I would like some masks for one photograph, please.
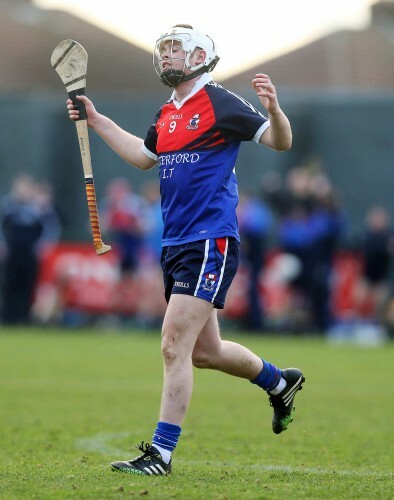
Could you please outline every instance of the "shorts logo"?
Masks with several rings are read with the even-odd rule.
[[[175,281],[174,286],[176,287],[185,288],[189,288],[189,283],[187,282]]]
[[[217,279],[217,275],[215,274],[209,274],[209,273],[205,275],[205,282],[202,287],[205,291],[213,292],[215,284]]]
[[[200,114],[195,114],[190,120],[188,126],[187,124],[186,129],[190,130],[194,130],[198,129],[198,127],[200,119]]]

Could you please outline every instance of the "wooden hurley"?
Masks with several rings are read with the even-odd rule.
[[[60,77],[66,88],[67,92],[75,107],[79,112],[79,118],[75,121],[84,174],[90,221],[93,237],[94,246],[97,254],[101,255],[111,250],[111,246],[104,244],[102,240],[99,222],[91,159],[87,121],[87,116],[84,103],[76,99],[76,95],[85,95],[86,85],[86,78],[88,55],[85,49],[78,42],[68,39],[59,43],[52,53],[51,60],[51,64]]]

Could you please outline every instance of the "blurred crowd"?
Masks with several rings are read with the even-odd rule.
[[[27,324],[30,320],[30,313],[39,269],[40,255],[43,249],[48,245],[56,244],[60,238],[61,226],[59,217],[53,205],[53,195],[50,183],[43,181],[38,181],[28,174],[22,173],[17,176],[13,182],[9,193],[0,198],[0,215],[1,225],[0,230],[1,280],[1,316],[4,324]]]
[[[394,324],[394,307],[391,303],[392,289],[392,259],[394,252],[394,234],[389,212],[381,205],[367,207],[364,226],[353,231],[342,205],[340,194],[329,178],[321,169],[308,166],[293,167],[284,177],[276,172],[267,172],[262,176],[260,186],[253,191],[241,190],[238,211],[241,240],[241,268],[246,280],[245,290],[246,308],[240,320],[243,328],[259,332],[278,330],[293,332],[327,332],[338,326],[332,295],[336,256],[339,250],[347,249],[357,256],[360,267],[360,277],[354,290],[352,315],[360,316],[365,304],[373,304],[368,313],[368,320],[381,324]],[[138,314],[139,320],[148,325],[163,314],[165,306],[163,302],[160,263],[162,226],[159,187],[156,182],[147,182],[137,192],[129,180],[117,178],[108,184],[99,208],[102,233],[115,249],[119,268],[119,294],[138,302],[138,310],[130,308],[130,315]],[[32,310],[41,256],[45,250],[61,241],[61,219],[54,205],[52,187],[47,181],[38,180],[23,172],[15,178],[8,193],[0,199],[1,320],[5,324],[26,324],[32,321]],[[290,299],[280,318],[271,316],[265,300],[271,285],[266,273],[274,268],[286,282]],[[149,287],[148,296],[143,294],[143,286]]]
[[[338,194],[327,176],[304,167],[296,167],[291,170],[282,182],[281,178],[271,171],[263,177],[261,185],[261,201],[275,216],[277,223],[275,244],[281,252],[292,257],[293,268],[289,281],[293,294],[292,314],[287,328],[298,330],[313,329],[324,332],[333,323],[332,310],[330,303],[330,285],[335,255],[346,232],[346,218],[341,206]],[[241,234],[245,232],[241,223]]]
[[[293,332],[335,332],[344,325],[359,326],[360,322],[372,325],[386,325],[392,331],[394,307],[392,303],[393,286],[392,267],[394,252],[394,233],[389,212],[384,206],[376,205],[367,208],[363,226],[353,229],[342,204],[340,194],[327,175],[313,165],[292,168],[284,178],[275,172],[268,172],[262,176],[260,188],[253,196],[242,193],[238,213],[242,240],[241,251],[249,277],[249,312],[245,317],[245,326],[250,329],[271,331],[277,329]],[[276,260],[277,268],[291,292],[286,312],[272,322],[264,303],[264,285],[261,278],[267,263],[267,250],[281,253]],[[340,251],[351,253],[359,266],[357,278],[352,290],[351,305],[340,319],[336,313],[333,301],[333,291],[337,270],[335,264]],[[263,293],[257,294],[258,289],[263,287]]]

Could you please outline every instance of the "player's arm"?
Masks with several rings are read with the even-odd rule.
[[[268,75],[262,74],[256,74],[256,75],[252,82],[253,85],[261,103],[267,111],[270,123],[270,125],[260,138],[259,142],[277,151],[285,151],[291,148],[292,142],[292,133],[290,123],[287,117],[280,107],[277,97],[276,90]]]
[[[142,170],[148,170],[155,166],[157,162],[145,154],[142,149],[143,139],[133,135],[124,130],[109,118],[97,112],[92,102],[85,96],[76,96],[80,100],[85,104],[86,109],[88,126],[92,128],[120,157],[130,164]],[[79,118],[79,111],[75,109],[71,100],[67,100],[67,106],[70,119],[75,120]]]

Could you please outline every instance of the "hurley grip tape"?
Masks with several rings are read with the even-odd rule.
[[[73,102],[74,106],[75,109],[79,110],[79,116],[78,120],[86,120],[87,118],[86,108],[84,103],[79,100],[76,99],[76,96],[81,95],[85,95],[85,88],[81,88],[73,91],[68,92],[68,94],[70,98]]]

